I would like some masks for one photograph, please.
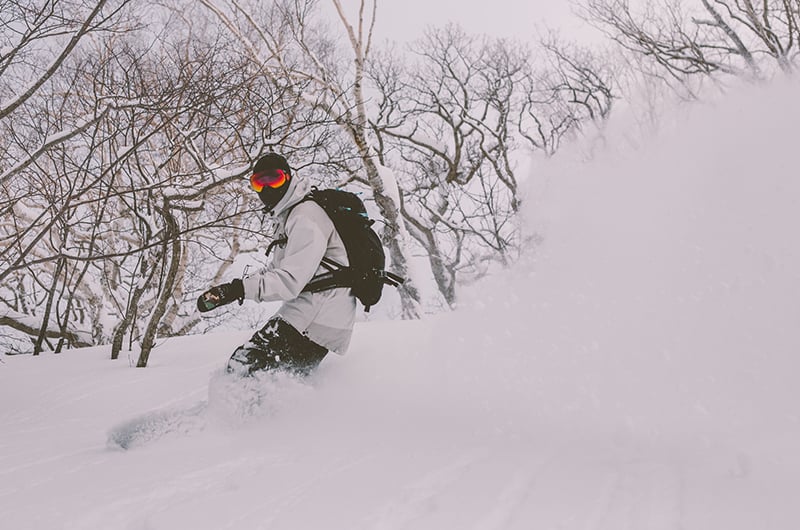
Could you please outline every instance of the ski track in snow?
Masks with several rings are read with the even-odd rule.
[[[287,488],[269,502],[269,508],[265,512],[265,507],[257,505],[236,515],[224,528],[233,530],[244,527],[263,528],[271,528],[280,518],[298,511],[306,510],[309,494],[315,487],[324,482],[336,482],[338,478],[354,468],[366,464],[375,458],[375,454],[366,454],[358,457],[345,457],[335,461],[305,478],[300,482]]]
[[[472,466],[480,460],[484,460],[486,456],[486,450],[466,452],[450,460],[444,459],[445,465],[425,471],[422,475],[402,488],[402,493],[380,510],[375,522],[368,524],[367,528],[378,530],[397,530],[405,528],[414,528],[422,519],[438,510],[440,499],[444,493],[462,482]]]
[[[122,500],[112,500],[90,509],[88,514],[69,527],[70,530],[88,530],[98,528],[113,528],[133,530],[151,528],[149,520],[155,515],[169,511],[171,507],[182,504],[204,495],[213,496],[216,491],[220,489],[220,480],[234,471],[250,465],[258,465],[258,460],[250,455],[239,458],[225,461],[212,465],[198,468],[156,483],[148,483],[131,490],[118,491],[117,496]],[[132,519],[130,513],[140,514]]]
[[[629,464],[609,474],[606,478],[605,485],[598,489],[600,493],[586,519],[585,530],[637,530],[643,528],[654,530],[678,530],[682,528],[682,500],[683,494],[681,477],[671,468],[662,464],[647,462],[636,464]]]

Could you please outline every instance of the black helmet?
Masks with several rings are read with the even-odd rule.
[[[291,169],[283,156],[275,153],[269,153],[258,160],[253,170],[253,174],[250,179],[252,189],[258,193],[259,197],[267,210],[272,210],[286,194],[291,180]]]

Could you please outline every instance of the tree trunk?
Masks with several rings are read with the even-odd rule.
[[[124,339],[126,334],[134,322],[134,317],[141,298],[150,282],[153,276],[156,266],[151,266],[146,280],[135,286],[132,294],[122,319],[114,330],[112,342],[111,360],[117,360],[124,344]]]
[[[182,249],[176,220],[170,211],[168,203],[164,205],[163,214],[167,227],[165,238],[172,237],[170,266],[155,308],[151,316],[142,341],[141,352],[136,366],[140,368],[146,367],[157,336],[157,332],[160,322],[166,311],[169,300],[173,295],[173,288],[177,279],[181,261]]]
[[[117,360],[124,344],[124,337],[133,323],[133,316],[140,300],[145,291],[144,287],[136,286],[122,319],[114,330],[112,342],[111,360]]]
[[[44,311],[41,327],[34,345],[33,355],[36,356],[40,354],[43,350],[42,345],[47,334],[52,307],[55,296],[57,283],[65,264],[64,258],[63,257],[58,260],[51,287],[47,298],[47,302]]]
[[[385,236],[389,250],[392,270],[407,280],[399,288],[401,298],[402,316],[406,319],[417,319],[421,316],[420,303],[420,295],[410,271],[408,260],[408,240],[409,236],[400,213],[400,205],[396,204],[391,195],[391,190],[386,190],[385,185],[374,159],[366,146],[366,142],[362,139],[359,143],[359,148],[363,145],[362,158],[373,193],[382,215],[386,221],[387,232]]]
[[[71,313],[75,297],[75,293],[82,282],[85,275],[90,265],[88,260],[84,265],[82,270],[78,276],[72,289],[67,288],[66,290],[68,294],[67,303],[63,315],[63,320],[60,327],[62,339],[60,339],[55,351],[55,353],[61,353],[64,343],[63,338],[67,337],[66,331],[70,320],[70,313]],[[67,342],[68,347],[72,345],[68,342]]]

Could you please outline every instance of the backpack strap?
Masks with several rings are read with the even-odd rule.
[[[276,246],[284,246],[288,241],[288,237],[284,235],[284,236],[274,240],[269,244],[265,253],[265,256],[269,256]]]
[[[333,270],[317,275],[304,287],[303,292],[320,292],[326,290],[343,287],[352,287],[354,269],[347,267]],[[398,275],[388,271],[382,270],[375,270],[374,272],[379,279],[385,284],[394,287],[398,287],[404,283],[405,279]]]
[[[353,276],[360,273],[353,266],[345,266],[327,257],[322,257],[320,265],[328,271],[314,276],[301,292],[319,292],[336,288],[347,287],[353,287],[357,278]],[[388,271],[375,269],[370,271],[384,284],[397,287],[406,282],[403,277]],[[314,195],[319,189],[313,186],[310,192],[289,208],[289,214],[297,205],[309,200],[315,202],[326,214],[330,218],[328,211],[315,199]],[[370,226],[374,221],[367,219]],[[365,306],[365,311],[369,311],[369,306]],[[337,230],[335,222],[333,230]],[[338,235],[344,241],[341,234]]]
[[[336,288],[349,287],[353,287],[354,283],[353,275],[355,271],[347,266],[339,269],[333,270],[316,276],[303,288],[302,292],[308,292],[315,293]],[[385,284],[396,287],[404,283],[405,279],[393,273],[383,270],[373,270],[374,274]],[[370,305],[364,305],[365,312],[369,312],[371,307]]]
[[[380,270],[379,274],[384,283],[394,287],[398,287],[404,283],[405,283],[406,279],[394,273],[384,270]]]

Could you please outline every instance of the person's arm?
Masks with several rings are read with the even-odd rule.
[[[274,266],[256,275],[243,279],[245,298],[260,301],[290,300],[298,296],[306,285],[316,274],[327,248],[330,233],[325,230],[333,230],[332,223],[325,223],[327,216],[317,205],[311,202],[305,202],[296,206],[289,215],[285,227],[287,240],[282,259]]]

